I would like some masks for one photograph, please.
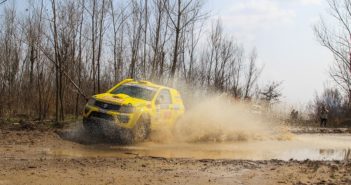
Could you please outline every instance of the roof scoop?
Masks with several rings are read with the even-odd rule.
[[[114,95],[111,97],[118,99],[130,98],[130,96],[122,93]]]

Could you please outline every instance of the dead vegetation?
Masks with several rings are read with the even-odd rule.
[[[59,122],[71,115],[79,116],[86,99],[93,94],[100,93],[125,78],[147,79],[179,88],[183,91],[184,96],[191,96],[193,90],[197,90],[226,92],[239,99],[244,97],[248,99],[256,94],[256,83],[262,69],[257,63],[257,54],[255,50],[250,52],[231,36],[224,33],[221,21],[211,22],[208,18],[210,12],[205,11],[203,1],[193,0],[134,0],[130,1],[94,0],[35,0],[28,2],[24,2],[24,12],[14,5],[6,2],[1,5],[0,32],[0,68],[0,116],[7,117],[22,114],[39,120],[54,119]],[[183,88],[184,82],[188,88]]]

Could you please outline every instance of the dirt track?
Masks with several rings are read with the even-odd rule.
[[[134,154],[126,152],[118,157],[111,157],[102,155],[97,157],[83,156],[75,156],[62,154],[58,155],[52,152],[53,149],[77,150],[86,148],[88,146],[75,142],[64,140],[52,130],[22,130],[18,131],[3,129],[0,132],[0,185],[3,184],[351,184],[351,163],[343,161],[290,161],[268,160],[260,161],[238,160],[218,160],[204,159],[200,160],[150,157],[141,157]]]

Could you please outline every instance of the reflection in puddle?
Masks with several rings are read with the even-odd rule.
[[[348,149],[345,153],[344,160],[346,161],[351,160],[351,156],[350,152],[351,154],[351,149]]]
[[[67,148],[51,149],[48,153],[54,156],[83,157],[105,157],[128,158],[138,156],[147,156],[171,158],[215,159],[232,159],[255,160],[268,160],[272,159],[287,160],[293,159],[298,160],[351,160],[350,143],[351,139],[351,135],[343,134],[336,135],[330,134],[304,134],[297,135],[291,140],[283,141],[275,140],[253,141],[248,141],[229,143],[161,143],[147,142],[136,145],[130,146],[100,145],[81,145],[77,148]]]

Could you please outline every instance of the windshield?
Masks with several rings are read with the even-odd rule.
[[[145,100],[150,101],[151,101],[154,96],[156,92],[154,89],[146,87],[144,87],[136,85],[129,84],[125,84],[118,87],[111,92],[111,94],[125,94],[131,97]]]

